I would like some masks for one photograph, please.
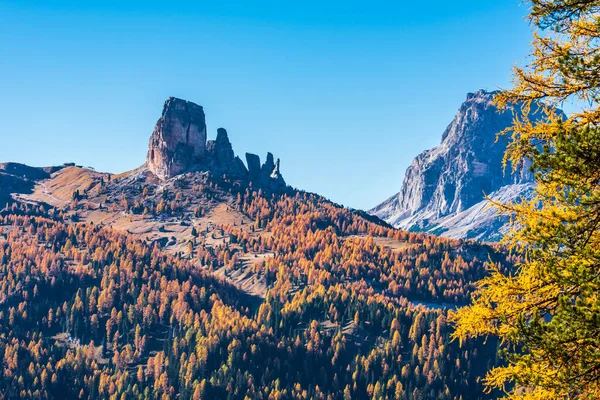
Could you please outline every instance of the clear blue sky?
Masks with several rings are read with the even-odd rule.
[[[145,159],[148,139],[168,95],[184,98],[205,106],[210,139],[219,127],[226,127],[238,155],[248,151],[264,156],[268,150],[281,158],[283,175],[292,186],[320,193],[337,202],[357,208],[370,208],[399,190],[406,167],[419,152],[437,144],[467,92],[509,86],[511,66],[526,55],[530,37],[521,0],[341,1],[142,1],[138,2],[96,1],[0,1],[0,161],[15,161],[40,166],[72,161],[104,171],[121,172],[141,165]]]

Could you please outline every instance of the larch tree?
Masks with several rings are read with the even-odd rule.
[[[515,166],[530,164],[537,184],[532,198],[509,204],[497,204],[501,211],[511,215],[511,230],[504,239],[509,248],[523,255],[523,261],[511,272],[503,274],[498,266],[493,266],[490,276],[479,282],[472,304],[455,312],[451,318],[457,326],[453,336],[461,340],[479,336],[497,336],[503,341],[506,364],[488,372],[484,382],[489,390],[503,390],[509,399],[600,399],[600,108],[600,0],[530,0],[530,21],[535,29],[531,55],[526,66],[514,68],[514,87],[497,95],[496,102],[501,108],[524,102],[527,106],[516,112],[513,126],[508,133],[513,137],[505,155],[505,163]],[[567,116],[556,110],[566,105],[573,109]],[[544,114],[546,118],[528,119],[531,111]]]

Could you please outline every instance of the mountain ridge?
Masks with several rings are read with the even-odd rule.
[[[240,158],[234,153],[226,128],[217,128],[217,137],[213,140],[207,140],[206,118],[203,107],[192,102],[174,97],[169,97],[164,103],[161,116],[155,126],[149,141],[147,157],[145,165],[150,172],[163,181],[190,171],[204,171],[209,170],[215,173],[225,173],[237,178],[259,184],[265,189],[272,190],[282,190],[287,186],[280,170],[280,159],[275,162],[272,153],[268,152],[265,163],[261,165],[259,156],[246,152],[247,167]]]
[[[416,157],[406,171],[400,191],[369,211],[372,214],[399,228],[414,231],[421,231],[456,238],[472,238],[481,240],[494,241],[500,239],[507,218],[496,215],[495,211],[484,205],[484,196],[511,201],[531,194],[533,178],[527,165],[520,165],[514,172],[509,166],[503,167],[502,160],[509,138],[497,134],[512,125],[513,115],[511,111],[500,111],[493,102],[496,91],[479,90],[468,94],[453,120],[443,132],[440,145],[424,151]],[[514,105],[517,112],[523,105]],[[542,117],[533,113],[534,118]]]
[[[335,204],[322,196],[289,187],[273,190],[280,177],[279,164],[270,152],[262,165],[257,155],[247,154],[248,168],[234,153],[225,129],[218,129],[216,140],[207,140],[204,158],[184,158],[189,140],[185,134],[165,145],[167,158],[156,158],[172,176],[160,178],[146,164],[122,174],[104,173],[70,164],[49,170],[9,164],[4,174],[27,184],[26,190],[13,194],[14,203],[0,211],[0,286],[7,289],[0,292],[0,348],[20,345],[19,362],[9,366],[13,384],[0,385],[0,397],[23,397],[23,388],[35,388],[42,398],[81,398],[126,397],[133,392],[147,398],[372,398],[376,391],[385,397],[409,400],[415,398],[482,399],[480,377],[496,359],[496,340],[452,342],[448,310],[468,303],[476,281],[486,275],[488,259],[502,268],[512,265],[501,247],[394,229],[376,217]],[[53,377],[42,387],[37,376]],[[177,143],[185,145],[178,154]],[[185,118],[174,126],[184,126]]]

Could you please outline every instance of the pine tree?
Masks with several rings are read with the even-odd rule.
[[[473,336],[494,335],[501,337],[507,351],[507,365],[490,370],[485,381],[488,388],[507,388],[510,399],[600,399],[600,130],[600,72],[600,0],[531,0],[530,20],[536,28],[530,65],[515,68],[514,88],[503,92],[496,99],[499,107],[510,107],[519,100],[528,104],[516,117],[510,132],[512,139],[504,160],[514,166],[530,163],[537,183],[533,199],[509,204],[497,204],[502,211],[513,216],[513,227],[504,242],[513,250],[523,255],[524,260],[515,271],[504,273],[497,264],[489,277],[480,282],[472,304],[451,316],[456,324],[455,337],[462,340]],[[556,110],[566,102],[573,102],[578,109],[567,117]],[[546,117],[535,121],[528,117],[530,110]]]

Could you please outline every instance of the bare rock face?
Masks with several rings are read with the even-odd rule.
[[[248,168],[249,174],[249,180],[256,183],[260,175],[261,169],[260,158],[258,155],[250,153],[246,153],[246,160]]]
[[[224,169],[229,169],[233,164],[235,156],[233,151],[232,146],[229,140],[227,132],[224,128],[219,128],[217,131],[217,136],[215,141],[214,150],[214,156],[217,164],[219,168]]]
[[[146,166],[151,173],[164,180],[189,171],[209,171],[219,176],[226,176],[246,183],[251,182],[255,185],[267,190],[278,190],[285,189],[286,185],[279,169],[279,159],[275,164],[273,155],[269,152],[265,163],[261,166],[260,159],[257,155],[246,153],[248,168],[240,158],[236,156],[226,130],[222,128],[218,128],[216,139],[207,141],[205,115],[202,107],[188,101],[170,97],[164,105],[162,114],[155,127],[149,142],[149,147]]]
[[[162,114],[155,127],[149,142],[149,149],[147,157],[147,168],[158,177],[164,180],[184,172],[192,167],[205,161],[206,149],[206,128],[205,115],[202,107],[194,103],[176,98],[170,97],[164,104]]]
[[[212,168],[220,173],[224,173],[235,178],[248,179],[248,171],[243,162],[234,152],[226,130],[220,127],[217,131],[217,135],[216,140],[209,140],[207,143],[207,151],[211,162]]]
[[[272,189],[274,190],[278,190],[282,188],[286,187],[286,183],[280,171],[280,159],[277,159],[273,170],[269,177],[270,183],[269,183]]]
[[[215,152],[216,144],[215,140],[208,140],[206,146],[206,152],[207,156],[212,157],[214,157]]]
[[[248,168],[248,180],[266,189],[274,191],[279,191],[286,188],[286,183],[280,171],[280,160],[275,161],[272,153],[268,152],[265,163],[261,165],[259,156],[251,153],[246,153],[246,157]]]
[[[278,191],[287,186],[284,180],[280,171],[280,160],[275,161],[272,153],[268,152],[265,163],[261,167],[259,177],[260,185],[270,190]]]
[[[262,185],[268,184],[271,175],[275,168],[274,158],[272,153],[268,152],[267,155],[265,163],[262,166],[260,172],[260,180]]]
[[[533,179],[527,167],[522,167],[515,173],[511,173],[510,167],[504,170],[502,160],[508,141],[508,137],[502,136],[496,140],[498,133],[513,124],[511,111],[499,112],[493,103],[495,93],[482,90],[468,95],[454,119],[444,132],[440,146],[425,151],[416,157],[407,170],[400,192],[373,209],[369,212],[397,227],[415,231],[423,231],[458,238],[474,238],[486,240],[498,240],[498,232],[503,223],[493,210],[489,212],[482,204],[485,195],[501,195],[504,200],[526,195],[531,189]]]
[[[234,177],[242,177],[247,179],[249,174],[248,170],[241,159],[240,160],[239,156],[235,156],[230,170]]]

